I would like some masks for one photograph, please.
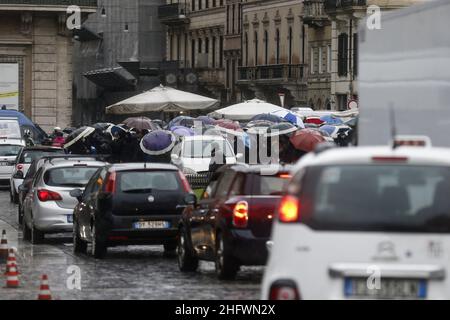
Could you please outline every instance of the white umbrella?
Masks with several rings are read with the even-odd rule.
[[[164,87],[162,85],[153,89],[114,104],[106,108],[106,113],[111,114],[131,114],[147,112],[157,112],[161,111],[165,112],[201,110],[217,107],[220,101],[195,94],[174,89],[169,87]]]
[[[268,113],[272,113],[278,111],[284,111],[289,112],[289,110],[273,104],[268,103],[264,101],[257,99],[253,99],[221,109],[215,111],[209,114],[210,117],[219,118],[223,118],[235,120],[249,120],[256,115],[261,114]]]

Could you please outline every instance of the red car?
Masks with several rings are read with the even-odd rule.
[[[266,243],[270,238],[272,221],[285,182],[289,176],[287,167],[248,166],[244,165],[234,165],[223,167],[213,175],[210,182],[199,202],[194,194],[187,195],[185,201],[187,206],[184,210],[179,226],[179,233],[177,250],[179,269],[183,272],[196,271],[199,260],[215,261],[217,275],[221,279],[234,279],[241,265],[265,265],[268,255]]]

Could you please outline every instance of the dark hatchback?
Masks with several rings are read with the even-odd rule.
[[[107,252],[109,246],[145,244],[150,245],[164,245],[165,251],[173,252],[176,248],[176,240],[179,222],[182,212],[185,207],[186,196],[192,192],[188,182],[178,168],[172,165],[162,164],[127,163],[110,165],[103,167],[96,172],[88,183],[84,191],[76,189],[71,192],[72,196],[77,198],[79,202],[74,210],[74,252],[84,254],[87,250],[87,244],[92,243],[92,255],[97,258],[103,258]]]
[[[271,168],[260,166],[233,165],[224,167],[217,171],[213,176],[200,201],[193,195],[188,196],[187,206],[183,213],[179,231],[179,240],[177,249],[179,269],[184,272],[197,270],[199,260],[214,261],[219,279],[234,279],[241,265],[264,265],[268,257],[267,242],[270,238],[273,217],[285,183],[289,177],[289,168],[275,166]]]

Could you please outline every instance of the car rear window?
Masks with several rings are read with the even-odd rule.
[[[0,145],[0,156],[17,156],[20,151],[22,147],[23,146],[17,145]]]
[[[29,150],[23,151],[19,160],[18,163],[28,164],[32,164],[33,160],[37,159],[57,153],[64,154],[64,150],[59,150],[55,149],[57,150],[44,150],[46,151],[40,150]]]
[[[412,232],[450,232],[450,168],[446,167],[406,165],[337,165],[324,167],[320,166],[311,167],[307,170],[302,183],[300,214],[301,219],[313,228],[335,230],[344,230]]]
[[[118,173],[118,182],[119,180],[118,188],[121,192],[130,193],[147,193],[154,190],[169,191],[175,191],[181,189],[179,182],[178,171],[127,171]]]
[[[84,187],[88,182],[94,173],[97,171],[98,167],[62,167],[60,168],[56,168],[50,169],[46,171],[43,178],[45,184],[49,186],[64,187]]]
[[[253,183],[253,195],[281,195],[284,188],[288,180],[287,179],[288,175],[282,174],[278,174],[276,175],[258,175],[256,179],[258,180]]]

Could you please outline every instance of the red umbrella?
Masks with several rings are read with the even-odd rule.
[[[321,125],[325,122],[319,118],[321,117],[309,117],[305,119],[304,123],[310,123],[318,125]]]
[[[234,130],[240,130],[241,128],[238,122],[225,119],[215,120],[215,125],[216,125],[223,128]]]
[[[308,152],[313,151],[317,144],[321,143],[326,141],[322,134],[316,130],[308,129],[301,129],[293,134],[290,138],[290,141],[295,148],[302,151]]]

